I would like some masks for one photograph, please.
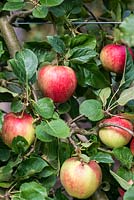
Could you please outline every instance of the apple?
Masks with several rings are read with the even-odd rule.
[[[85,162],[76,157],[72,157],[66,160],[65,160],[61,167],[60,173],[60,177],[61,183],[67,192],[70,196],[75,197],[79,199],[85,199],[91,196],[97,189],[100,185],[102,180],[102,172],[100,166],[94,161],[93,160],[88,163]]]
[[[3,141],[7,146],[11,147],[13,139],[18,136],[20,136],[24,137],[27,141],[29,146],[30,146],[34,139],[35,135],[35,131],[33,123],[34,120],[33,120],[32,116],[26,113],[22,113],[24,114],[9,112],[11,113],[7,113],[4,117],[4,119],[2,127],[1,137]]]
[[[113,117],[105,119],[101,122],[101,125],[98,133],[99,133],[100,140],[106,145],[109,147],[114,148],[122,147],[123,146],[127,144],[128,144],[132,137],[132,135],[126,130],[121,129],[124,128],[125,128],[129,130],[133,133],[133,126],[131,122],[130,121],[120,117],[121,116],[113,116]],[[116,126],[120,126],[120,127],[116,127]],[[123,128],[120,128],[121,126]],[[104,124],[104,128],[103,126]]]
[[[46,65],[48,66],[44,66],[38,70],[38,84],[44,96],[51,98],[54,102],[59,103],[63,103],[67,101],[73,94],[76,88],[77,84],[77,80],[76,75],[73,69],[69,67],[65,66],[58,66]]]
[[[130,149],[132,154],[134,155],[134,137],[133,137],[130,143]]]
[[[103,68],[107,70],[108,71],[118,73],[123,73],[124,67],[125,67],[126,57],[126,47],[125,45],[115,44],[109,44],[105,46],[104,46],[101,51],[100,54],[100,58]],[[134,57],[134,55],[131,48],[128,48],[129,51],[132,57],[133,59]]]

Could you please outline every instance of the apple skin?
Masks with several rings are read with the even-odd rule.
[[[130,149],[132,154],[134,155],[134,137],[133,137],[130,143]]]
[[[114,148],[122,147],[123,146],[127,144],[128,144],[132,137],[132,135],[126,131],[120,128],[112,126],[107,126],[109,127],[103,127],[99,129],[99,135],[100,139],[102,142],[103,143],[109,147]],[[109,124],[114,124],[128,129],[132,131],[133,131],[133,126],[131,122],[125,119],[118,116],[115,116],[107,119],[105,119],[100,123]]]
[[[77,157],[73,157],[66,160],[61,167],[60,173],[60,177],[61,183],[67,192],[70,196],[75,197],[79,199],[85,199],[91,196],[97,189],[100,185],[102,180],[102,172],[100,167],[95,161],[91,161],[88,163],[87,163],[80,161]]]
[[[126,47],[125,45],[113,44],[109,44],[105,46],[104,46],[101,51],[100,54],[100,58],[103,68],[108,71],[117,73],[118,74],[124,73],[123,72],[125,64],[126,56]],[[134,57],[134,56],[131,48],[128,48],[129,51],[132,57],[133,59]]]
[[[35,137],[35,130],[33,124],[33,120],[32,116],[26,113],[25,113],[22,115],[18,113],[17,113],[9,112],[11,113],[7,113],[4,117],[4,119],[2,127],[1,137],[3,141],[7,146],[11,147],[13,139],[18,136],[20,136],[24,137],[27,141],[28,142],[28,146],[30,146],[33,141]]]
[[[76,75],[73,69],[69,67],[65,66],[58,66],[46,65],[48,66],[44,66],[38,70],[38,84],[44,96],[46,96],[52,99],[54,102],[59,103],[63,103],[67,101],[73,94],[76,88],[77,84],[77,80]]]

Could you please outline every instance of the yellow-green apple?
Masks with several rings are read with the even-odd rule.
[[[38,70],[38,84],[44,96],[46,96],[52,99],[54,102],[59,103],[63,103],[67,101],[73,94],[76,88],[77,84],[77,80],[76,75],[73,69],[69,67],[65,66],[58,66],[46,65],[48,66],[44,66]]]
[[[120,117],[121,116],[113,116],[115,117],[108,118],[103,120],[100,124],[101,125],[99,131],[99,135],[100,139],[102,142],[103,143],[109,147],[114,148],[122,147],[123,146],[127,144],[128,144],[132,137],[133,131],[133,127],[132,123],[128,120]]]
[[[108,71],[118,73],[122,73],[124,69],[126,60],[126,47],[125,45],[115,44],[109,44],[105,46],[104,46],[101,51],[100,54],[100,59],[103,67]],[[134,57],[134,55],[131,48],[128,48],[129,51],[132,57],[133,59]]]
[[[34,120],[31,115],[30,115],[26,113],[22,113],[24,114],[9,112],[11,113],[7,113],[4,117],[4,119],[2,127],[1,137],[4,143],[10,147],[11,147],[13,139],[18,136],[20,136],[24,137],[27,141],[29,146],[30,146],[34,139],[35,135],[35,131],[33,123]]]
[[[130,143],[130,149],[132,154],[134,155],[134,137],[133,137]]]
[[[100,185],[102,180],[102,172],[100,167],[97,163],[96,161],[89,161],[89,163],[86,163],[80,160],[76,157],[72,157],[66,160],[65,160],[61,167],[60,173],[60,177],[61,183],[67,192],[70,196],[75,197],[79,199],[85,199],[91,196],[97,189]]]

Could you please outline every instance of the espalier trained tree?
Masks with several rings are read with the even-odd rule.
[[[0,199],[7,200],[74,200],[78,199],[95,200],[115,200],[119,199],[128,200],[134,199],[134,141],[134,65],[133,61],[134,55],[134,16],[133,12],[134,4],[133,0],[113,0],[109,1],[92,0],[88,1],[82,0],[26,0],[5,0],[0,2]]]

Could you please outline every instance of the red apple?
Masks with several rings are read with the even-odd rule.
[[[75,197],[79,199],[84,199],[90,197],[97,189],[100,186],[102,178],[102,172],[100,167],[95,161],[91,161],[88,163],[81,161],[77,157],[73,157],[66,160],[61,167],[60,174],[60,179],[63,186],[67,192],[70,196]]]
[[[11,147],[12,142],[15,137],[20,136],[24,137],[27,141],[29,145],[33,142],[35,136],[34,134],[35,132],[33,124],[33,119],[31,115],[25,113],[22,115],[10,112],[5,115],[4,118],[2,129],[1,136],[3,140],[4,143],[10,147]]]
[[[120,117],[121,116],[115,116],[107,119],[105,119],[101,122],[102,128],[99,129],[99,135],[100,139],[103,143],[109,147],[114,148],[122,147],[123,146],[129,143],[130,139],[131,141],[132,135],[126,130],[121,129],[123,128],[127,128],[129,130],[133,133],[133,126],[131,122],[125,119]],[[120,126],[120,127],[116,127],[116,126]],[[107,127],[105,127],[106,124]],[[120,128],[121,126],[122,128]],[[103,126],[104,125],[104,128]]]
[[[126,47],[125,45],[113,44],[109,44],[105,46],[104,46],[101,51],[100,54],[100,59],[102,63],[102,66],[108,71],[118,73],[123,73],[124,67],[125,67],[126,57]],[[128,48],[129,51],[132,56],[133,59],[134,57],[134,55],[131,48]]]
[[[134,139],[133,137],[130,143],[130,149],[132,154],[134,155]]]
[[[65,66],[55,66],[47,65],[49,66],[45,66],[39,69],[38,74],[38,83],[41,90],[44,96],[46,96],[52,99],[54,100],[52,101],[59,103],[63,103],[67,101],[73,94],[76,88],[77,84],[76,74],[72,68]]]

